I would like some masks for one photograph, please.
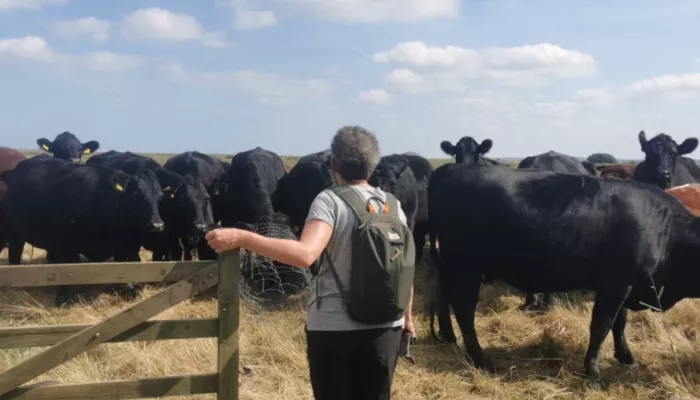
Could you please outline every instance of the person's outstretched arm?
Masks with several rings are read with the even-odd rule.
[[[310,220],[305,225],[299,240],[269,238],[249,231],[233,228],[223,228],[212,230],[205,237],[211,247],[218,253],[232,250],[238,248],[244,248],[282,263],[296,267],[307,268],[317,260],[328,243],[332,235],[332,226],[325,222],[320,220]]]

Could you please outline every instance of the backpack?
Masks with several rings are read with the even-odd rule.
[[[415,272],[415,246],[412,231],[400,220],[398,202],[392,194],[386,192],[387,200],[380,213],[370,201],[375,200],[382,202],[376,195],[365,201],[362,195],[347,186],[338,186],[329,189],[345,201],[354,212],[357,219],[352,235],[351,268],[349,283],[349,288],[344,287],[326,249],[324,254],[339,290],[349,316],[354,321],[371,325],[389,323],[400,319],[404,314],[408,305]]]

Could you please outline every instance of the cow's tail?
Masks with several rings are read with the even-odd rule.
[[[439,342],[444,342],[437,334],[435,330],[435,323],[437,310],[442,294],[440,289],[441,287],[438,266],[441,261],[439,251],[436,245],[437,241],[437,237],[431,230],[429,233],[430,251],[430,256],[431,262],[428,263],[428,280],[431,291],[431,295],[428,304],[429,328],[430,334],[432,338]]]

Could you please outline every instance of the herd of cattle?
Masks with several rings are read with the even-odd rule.
[[[679,144],[663,133],[648,140],[643,130],[638,137],[645,159],[640,164],[599,166],[553,151],[524,158],[515,169],[485,156],[494,144],[489,138],[480,143],[466,136],[454,144],[444,140],[439,146],[456,161],[434,169],[428,160],[415,153],[383,155],[369,183],[397,195],[416,240],[417,259],[421,258],[428,235],[433,268],[429,269],[440,281],[430,306],[431,322],[437,313],[440,340],[456,342],[449,311],[453,311],[464,338],[466,350],[477,366],[493,371],[493,364],[479,346],[474,321],[481,283],[500,280],[528,293],[523,307],[547,309],[551,304],[551,293],[584,290],[596,292],[584,369],[590,376],[599,378],[598,358],[602,342],[612,329],[616,360],[630,365],[634,360],[625,340],[626,310],[641,310],[646,304],[665,311],[684,298],[700,296],[700,272],[694,264],[700,259],[700,184],[700,167],[685,155],[695,151],[699,141],[692,137]],[[36,142],[47,153],[28,158],[12,148],[0,148],[0,249],[9,246],[9,264],[20,264],[25,242],[46,250],[48,263],[77,263],[81,255],[92,261],[140,261],[140,247],[153,251],[153,260],[190,260],[195,248],[200,259],[216,258],[202,236],[216,226],[250,227],[272,217],[283,220],[298,234],[314,198],[321,190],[338,184],[330,168],[330,149],[304,156],[287,172],[279,155],[260,147],[235,154],[229,163],[193,150],[174,156],[162,165],[151,158],[129,152],[109,151],[81,160],[99,148],[98,141],[82,142],[66,131],[51,141],[42,138]],[[68,300],[63,295],[56,298],[59,305]]]

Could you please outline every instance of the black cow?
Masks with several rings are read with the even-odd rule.
[[[595,165],[587,161],[583,160],[564,154],[553,151],[548,152],[532,156],[525,157],[518,165],[518,169],[532,169],[549,171],[561,173],[567,173],[597,176],[596,172]],[[525,302],[520,309],[528,309],[544,311],[549,310],[552,305],[552,293],[545,293],[541,301],[535,293],[527,293]]]
[[[411,169],[416,181],[418,196],[418,205],[415,217],[413,232],[416,249],[417,260],[421,260],[423,255],[423,249],[425,245],[425,236],[429,234],[430,244],[431,248],[435,246],[435,239],[431,232],[430,227],[428,211],[428,184],[430,176],[433,172],[433,168],[429,161],[423,157],[417,154],[409,152],[403,154],[408,160]]]
[[[665,311],[684,298],[700,297],[698,284],[700,277],[696,264],[700,256],[700,220],[672,196],[658,188],[640,182],[605,180],[591,176],[490,167],[447,164],[437,169],[431,177],[429,188],[430,217],[440,242],[438,261],[441,281],[464,337],[466,350],[478,367],[494,370],[491,361],[482,351],[475,332],[474,319],[482,275],[488,275],[528,292],[559,292],[577,290],[592,290],[595,294],[588,351],[585,356],[585,371],[594,378],[600,377],[598,359],[601,345],[612,328],[616,359],[625,365],[635,362],[624,336],[627,310],[645,310],[647,304]],[[449,319],[441,319],[441,328],[454,335]]]
[[[325,189],[336,185],[337,181],[330,166],[331,154],[330,148],[316,153],[309,154],[299,159],[289,172],[280,180],[277,188],[272,197],[274,209],[288,216],[296,232],[299,233],[304,224],[311,205],[316,196]]]
[[[449,141],[445,140],[440,143],[441,149],[448,155],[455,157],[455,162],[461,164],[479,164],[500,165],[502,164],[497,161],[483,156],[489,152],[493,144],[492,139],[485,139],[480,144],[474,139],[468,136],[464,136],[454,145]]]
[[[57,135],[53,141],[43,138],[38,139],[37,143],[40,148],[58,158],[74,162],[79,163],[84,155],[92,154],[98,149],[100,145],[98,141],[89,141],[82,144],[75,135],[67,131]]]
[[[209,195],[202,181],[191,175],[184,176],[165,169],[153,159],[130,152],[118,152],[113,150],[92,157],[85,163],[89,165],[101,165],[117,169],[129,174],[138,174],[144,171],[149,170],[155,173],[163,190],[167,195],[162,198],[159,205],[160,214],[165,222],[165,232],[161,234],[151,235],[135,238],[144,248],[153,251],[153,261],[160,261],[176,259],[183,254],[178,242],[189,242],[190,246],[196,246],[208,229],[214,224]],[[173,254],[168,251],[175,248],[180,249]],[[134,256],[138,258],[138,247]]]
[[[211,200],[211,206],[214,221],[220,221],[222,217],[223,197],[226,190],[225,178],[227,170],[225,163],[216,158],[197,151],[190,151],[178,154],[168,159],[163,168],[185,177],[191,177],[190,181],[197,182],[201,182],[206,189]],[[197,244],[198,256],[201,261],[207,259],[212,260],[217,259],[217,255],[208,245],[202,237]],[[170,254],[177,260],[181,259],[182,250],[179,243],[173,243],[174,247],[170,249]],[[191,259],[191,251],[193,247],[188,240],[182,243],[184,248],[185,260]]]
[[[238,153],[232,158],[231,165],[226,175],[227,190],[224,197],[225,206],[221,221],[224,226],[235,226],[240,223],[247,224],[255,224],[263,217],[273,215],[275,212],[272,201],[272,197],[277,188],[280,181],[286,173],[282,159],[276,153],[257,147],[250,150]]]
[[[691,153],[698,147],[698,139],[694,137],[687,138],[679,145],[669,136],[663,133],[658,134],[650,140],[647,140],[645,132],[641,130],[638,136],[642,151],[645,153],[645,160],[638,164],[631,179],[654,185],[664,189],[685,184],[700,182],[700,168],[695,161],[690,158],[680,156]]]
[[[101,262],[113,257],[115,261],[131,261],[129,245],[133,236],[146,232],[163,232],[164,224],[158,213],[158,202],[163,195],[156,176],[150,171],[134,176],[106,167],[73,163],[62,159],[42,154],[19,162],[14,170],[3,173],[2,178],[8,185],[8,191],[4,203],[9,245],[9,260],[11,264],[20,264],[24,243],[47,250],[47,263],[78,263],[80,253],[93,262]],[[56,301],[59,306],[65,301],[65,288],[61,288]]]
[[[581,160],[575,157],[549,150],[548,152],[532,156],[525,157],[518,165],[518,169],[530,169],[545,170],[554,172],[580,174],[596,176],[596,170],[595,165],[585,160]]]
[[[415,223],[415,219],[419,204],[418,184],[411,167],[407,156],[400,154],[393,154],[381,157],[377,166],[368,181],[369,184],[393,195],[401,202],[401,207],[406,217],[408,227],[413,231]]]

